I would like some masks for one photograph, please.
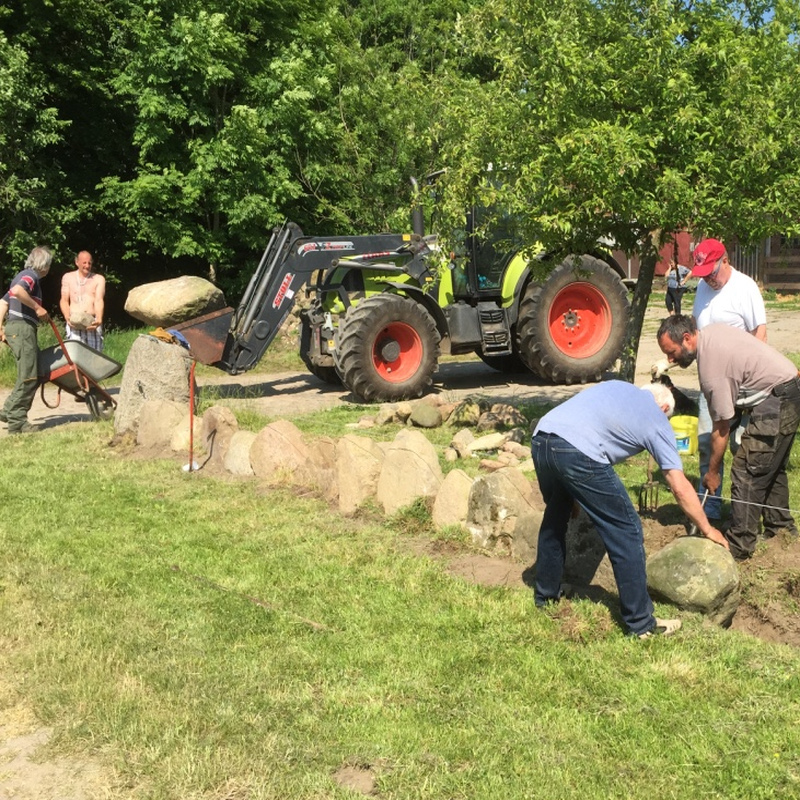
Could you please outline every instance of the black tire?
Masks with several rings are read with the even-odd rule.
[[[592,256],[584,255],[579,259],[579,267],[576,272],[574,258],[569,258],[555,268],[543,284],[529,284],[521,301],[518,329],[520,353],[526,364],[545,379],[557,383],[570,384],[598,381],[621,355],[630,308],[627,291],[620,277],[608,264]]]
[[[311,325],[305,315],[301,313],[300,320],[300,356],[304,364],[313,375],[324,382],[331,385],[340,386],[341,380],[336,370],[335,366],[324,366],[313,363],[310,356],[310,350],[312,331]]]
[[[440,336],[432,317],[422,305],[412,299],[389,293],[368,296],[349,308],[339,325],[335,355],[336,368],[343,383],[355,395],[366,402],[391,401],[419,397],[431,384],[438,360]]]
[[[101,392],[95,387],[91,387],[85,397],[86,404],[93,419],[96,420],[108,420],[112,418],[114,413],[114,404]]]

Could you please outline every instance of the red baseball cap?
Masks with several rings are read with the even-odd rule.
[[[694,266],[692,270],[692,275],[701,278],[707,276],[714,271],[717,262],[727,254],[725,246],[717,239],[709,238],[697,245],[694,251]]]

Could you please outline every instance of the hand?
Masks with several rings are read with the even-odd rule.
[[[652,381],[658,381],[662,375],[666,374],[668,370],[675,366],[665,359],[662,359],[652,364],[650,371]]]
[[[49,315],[43,306],[37,305],[35,309],[38,318],[40,322],[45,322],[49,321]]]
[[[0,342],[6,342],[5,330],[4,327],[0,327]]]
[[[708,471],[703,478],[702,483],[704,488],[708,489],[709,494],[713,495],[721,485],[721,480],[719,472]]]
[[[721,532],[715,528],[712,527],[709,533],[705,534],[705,537],[717,544],[723,547],[727,550],[731,550],[729,544],[727,540]]]
[[[94,331],[100,328],[102,324],[102,322],[101,322],[96,321],[86,327],[87,332],[88,331]]]

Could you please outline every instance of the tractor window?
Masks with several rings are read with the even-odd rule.
[[[513,236],[513,220],[509,217],[499,219],[489,231],[487,238],[481,238],[476,235],[473,239],[473,258],[475,266],[478,289],[482,291],[490,291],[500,289],[504,273],[514,254],[514,249],[512,244]],[[476,209],[473,213],[476,220],[481,217],[481,209]]]

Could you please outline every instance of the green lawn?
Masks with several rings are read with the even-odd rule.
[[[90,754],[108,766],[113,798],[353,798],[332,779],[342,765],[369,769],[376,775],[378,796],[390,798],[737,798],[787,797],[800,795],[800,658],[797,651],[707,627],[700,618],[684,614],[685,629],[673,638],[641,642],[624,637],[604,606],[578,600],[552,616],[535,610],[528,590],[482,588],[449,576],[438,563],[412,554],[409,537],[425,532],[425,520],[410,514],[388,522],[367,513],[343,520],[316,497],[183,473],[178,462],[129,459],[110,446],[110,423],[84,424],[45,435],[4,440],[0,455],[0,491],[6,499],[0,536],[0,674],[16,678],[0,696],[0,712],[21,700],[56,731],[55,754]]]

